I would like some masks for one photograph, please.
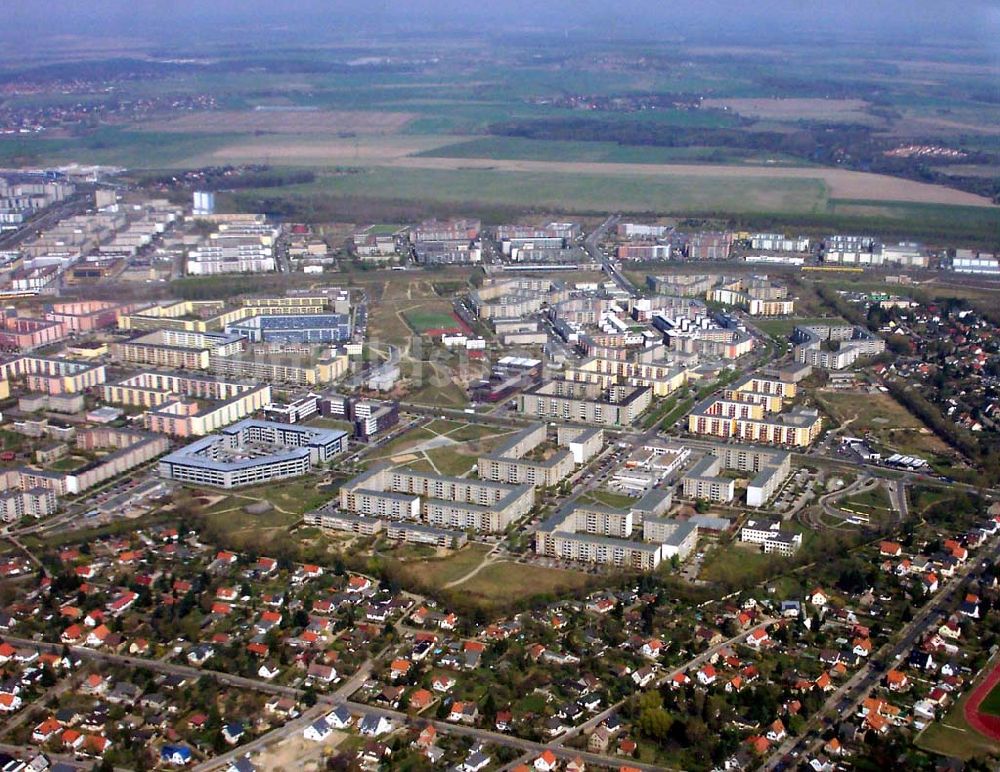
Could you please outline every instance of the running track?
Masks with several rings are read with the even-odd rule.
[[[991,739],[1000,741],[1000,717],[984,714],[979,709],[982,702],[991,691],[1000,681],[1000,664],[997,664],[984,681],[979,684],[973,691],[964,706],[963,711],[965,719],[976,731]]]

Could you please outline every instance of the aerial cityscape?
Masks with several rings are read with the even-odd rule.
[[[992,0],[802,2],[507,0],[476,8],[451,0],[174,3],[52,0],[0,12],[0,772],[425,770],[558,772],[1000,770],[1000,13]]]

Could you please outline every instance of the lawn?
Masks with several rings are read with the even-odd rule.
[[[477,458],[450,447],[442,447],[426,451],[426,455],[441,474],[448,476],[460,476],[471,470],[472,466],[476,464]]]
[[[470,544],[444,558],[394,561],[402,568],[404,578],[408,578],[416,585],[432,589],[439,589],[448,583],[464,576],[480,564],[490,548],[480,544]]]
[[[461,327],[456,320],[450,313],[420,309],[401,312],[408,323],[418,335],[433,330],[453,330],[460,331]]]
[[[86,465],[87,461],[78,457],[69,456],[58,459],[47,466],[49,470],[57,472],[69,472],[80,468]]]
[[[320,506],[331,498],[331,494],[317,489],[317,477],[311,475],[267,485],[235,490],[234,495],[245,503],[247,499],[265,500],[271,502],[276,508],[297,516]]]
[[[562,595],[587,586],[590,580],[587,574],[573,571],[547,568],[502,561],[498,561],[486,567],[470,579],[454,589],[463,596],[486,606],[500,606],[530,596],[542,594]]]
[[[789,337],[796,326],[801,325],[827,325],[832,324],[837,325],[848,324],[845,320],[838,317],[814,317],[810,318],[783,318],[754,320],[753,324],[772,337],[783,341]]]
[[[879,486],[871,490],[850,497],[839,502],[841,507],[863,512],[870,515],[884,515],[891,512],[891,503],[887,492],[884,487]]]
[[[589,493],[585,496],[596,503],[613,508],[624,509],[629,507],[636,503],[638,499],[634,497],[606,490],[600,489]]]
[[[417,427],[400,435],[385,445],[378,449],[377,455],[369,458],[377,458],[382,459],[405,452],[406,449],[439,435],[427,427]]]

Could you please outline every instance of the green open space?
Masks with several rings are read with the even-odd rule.
[[[753,324],[772,337],[783,340],[788,338],[796,326],[803,325],[835,325],[848,324],[845,320],[838,317],[817,317],[799,318],[789,317],[787,318],[778,318],[754,320]]]
[[[87,460],[79,457],[69,456],[65,456],[54,461],[45,466],[47,469],[57,472],[70,472],[79,469],[88,464]]]
[[[467,581],[455,587],[453,591],[485,607],[505,606],[513,602],[534,596],[543,595],[562,596],[584,588],[590,584],[590,578],[587,574],[569,570],[553,569],[504,561],[498,561],[487,566]]]
[[[441,474],[449,476],[461,476],[470,471],[477,461],[476,457],[450,447],[441,447],[426,451],[426,455],[434,466]]]
[[[1000,743],[982,735],[972,728],[965,719],[964,708],[972,692],[971,685],[943,716],[932,723],[914,739],[916,746],[924,750],[944,756],[967,760],[979,756],[1000,756]],[[1000,698],[995,687],[981,705],[981,709],[985,708],[987,701],[996,696],[991,708],[1000,712]],[[983,674],[989,673],[996,663],[995,659],[983,670]]]
[[[862,393],[825,390],[813,393],[816,401],[831,417],[837,426],[850,422],[844,433],[854,436],[868,436],[876,443],[893,451],[908,454],[915,454],[933,461],[944,460],[954,455],[942,441],[916,417],[890,395],[882,392],[868,392]]]
[[[825,209],[827,193],[826,186],[821,178],[752,177],[738,175],[679,175],[666,177],[607,173],[571,172],[504,171],[491,168],[439,169],[368,167],[351,174],[322,175],[312,184],[269,190],[249,191],[247,195],[266,196],[277,200],[319,195],[457,204],[506,205],[522,208],[543,207],[574,213],[618,211],[635,213],[658,212],[816,212]]]
[[[594,503],[614,508],[623,509],[627,508],[634,504],[638,499],[634,497],[624,494],[602,489],[598,489],[585,494],[584,499],[588,499]]]
[[[402,312],[408,324],[419,334],[423,334],[430,330],[460,328],[457,322],[450,313],[427,310],[409,310]]]
[[[394,560],[404,580],[415,586],[436,590],[440,589],[447,584],[466,575],[482,562],[490,547],[478,544],[469,544],[443,558],[410,560]]]
[[[747,587],[762,580],[774,571],[774,566],[787,561],[779,555],[765,555],[757,545],[721,544],[706,554],[700,576],[702,580],[718,584],[728,588]]]
[[[740,163],[778,160],[787,165],[803,165],[791,157],[775,159],[773,154],[738,148],[708,147],[676,147],[625,145],[614,142],[529,139],[520,137],[490,136],[461,141],[418,152],[415,156],[426,157],[513,160],[564,161],[614,163],[668,164],[673,163]]]
[[[996,684],[979,705],[979,711],[985,714],[995,716],[1000,716],[1000,684]]]

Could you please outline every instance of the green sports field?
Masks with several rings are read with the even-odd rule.
[[[996,684],[979,706],[979,712],[993,716],[1000,716],[1000,684]]]
[[[443,329],[460,329],[460,326],[453,316],[445,312],[425,311],[416,310],[403,312],[404,317],[411,328],[419,334],[423,334],[430,330]]]

